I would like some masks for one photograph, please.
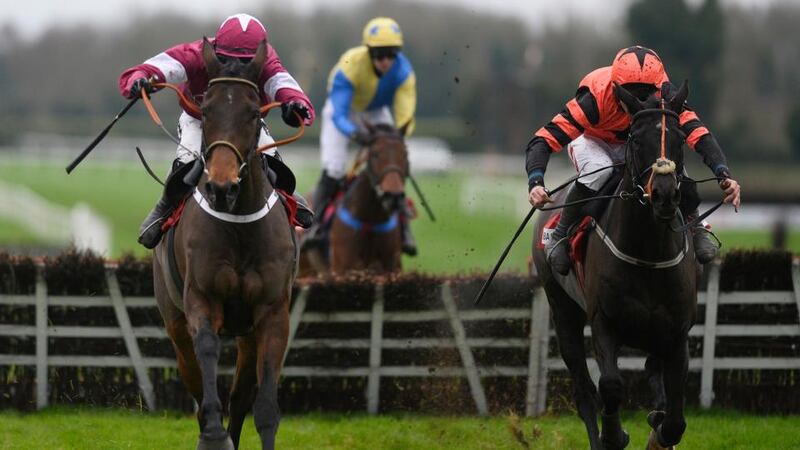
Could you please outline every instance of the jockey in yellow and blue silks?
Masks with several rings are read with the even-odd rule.
[[[314,195],[313,205],[321,221],[327,207],[342,185],[348,160],[347,147],[351,140],[362,146],[368,139],[367,133],[358,126],[365,121],[374,124],[388,124],[400,129],[406,126],[406,136],[413,131],[417,96],[415,73],[409,60],[401,51],[403,44],[403,36],[399,25],[392,19],[384,17],[371,19],[364,28],[362,45],[345,51],[331,72],[328,85],[328,98],[322,111],[320,143],[322,174]],[[401,220],[403,231],[403,251],[408,254],[416,255],[416,248],[407,220]],[[307,241],[308,245],[318,244],[322,237],[318,225],[311,232]]]

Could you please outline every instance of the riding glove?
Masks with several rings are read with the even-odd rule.
[[[300,120],[295,113],[299,114],[304,119],[310,119],[310,112],[307,106],[299,102],[290,102],[281,104],[282,120],[288,125],[295,128],[300,126]]]
[[[131,86],[129,98],[136,98],[141,96],[141,92],[145,90],[148,94],[154,91],[154,89],[147,78],[137,78]]]

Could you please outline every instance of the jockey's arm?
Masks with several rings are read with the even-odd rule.
[[[415,114],[417,98],[416,83],[415,73],[411,73],[395,92],[393,108],[397,128],[406,127],[405,132],[405,136],[410,136],[413,132],[415,128]]]
[[[283,66],[279,56],[273,47],[269,44],[267,57],[264,63],[261,76],[262,88],[268,99],[280,102],[285,105],[296,103],[305,106],[305,112],[307,117],[303,118],[306,126],[312,125],[315,117],[315,113],[313,105],[301,87],[288,71]]]
[[[718,183],[725,194],[724,201],[732,204],[738,210],[740,203],[740,187],[737,181],[731,177],[730,170],[727,164],[727,160],[718,142],[711,132],[702,124],[695,112],[687,108],[680,114],[680,123],[682,131],[687,135],[686,141],[687,145],[698,153],[716,177],[725,178]]]
[[[187,71],[186,67],[191,65],[192,60],[199,57],[190,42],[176,45],[148,59],[141,64],[129,68],[120,75],[118,86],[122,96],[128,98],[132,97],[131,89],[136,81],[142,78],[159,82],[178,84],[187,81]]]
[[[526,147],[526,170],[528,178],[529,196],[529,202],[535,207],[540,207],[551,200],[544,189],[544,175],[551,153],[558,152],[565,146],[582,134],[585,128],[592,126],[599,120],[599,114],[594,96],[587,88],[581,87],[577,92],[575,97],[568,102],[565,108],[548,123],[537,131]]]
[[[359,128],[350,120],[350,114],[351,106],[354,95],[354,87],[340,69],[333,77],[329,94],[329,98],[333,107],[333,122],[337,129],[343,134],[349,137],[354,137]]]

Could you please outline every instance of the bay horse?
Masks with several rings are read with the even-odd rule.
[[[273,449],[280,417],[277,398],[277,387],[288,336],[288,308],[296,269],[297,253],[288,216],[262,166],[261,157],[256,150],[261,120],[259,91],[256,85],[266,56],[266,43],[262,41],[253,59],[247,64],[233,58],[223,65],[217,58],[210,43],[205,39],[202,54],[210,80],[201,106],[205,170],[191,198],[187,199],[180,222],[155,250],[153,262],[155,295],[168,334],[173,344],[181,377],[199,406],[197,414],[200,430],[198,449],[237,449],[245,416],[251,410],[264,449]],[[227,429],[223,428],[223,410],[217,388],[217,367],[220,354],[220,333],[237,335],[237,359],[229,405],[230,417]],[[178,283],[168,269],[170,257],[176,267]]]
[[[591,449],[620,449],[628,445],[629,437],[622,427],[619,411],[625,392],[617,361],[620,349],[623,345],[643,350],[649,354],[645,365],[655,398],[655,409],[647,417],[651,428],[648,449],[670,448],[679,443],[686,427],[684,415],[684,398],[688,367],[688,334],[696,315],[698,266],[695,262],[691,239],[683,232],[673,231],[680,228],[679,200],[685,136],[679,128],[679,117],[688,94],[688,87],[685,81],[669,101],[652,96],[643,102],[617,84],[615,91],[631,116],[630,132],[625,148],[625,170],[616,194],[639,192],[639,200],[614,198],[588,235],[581,287],[585,300],[585,309],[567,292],[558,275],[551,271],[541,246],[534,245],[533,257],[550,305],[561,355],[571,375],[577,412],[585,424]],[[594,350],[601,375],[596,389],[587,367],[583,330],[587,322],[591,327]],[[534,236],[539,237],[552,212],[543,214],[537,221]],[[598,406],[601,410],[602,435],[597,424]]]
[[[390,125],[364,123],[372,139],[357,155],[357,164],[363,168],[349,184],[342,198],[337,202],[329,233],[328,268],[331,273],[342,273],[354,270],[365,270],[381,273],[396,272],[401,269],[401,220],[405,220],[403,210],[406,206],[405,181],[409,173],[408,153],[404,138],[406,129],[397,129]],[[320,258],[310,254],[319,250],[310,249],[303,252],[303,259],[316,259],[317,263],[309,263],[319,272],[324,272],[325,267],[320,267]]]

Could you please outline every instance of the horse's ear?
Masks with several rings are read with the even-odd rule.
[[[253,81],[257,82],[261,74],[267,54],[267,40],[262,40],[259,45],[253,58],[245,69],[245,74]]]
[[[670,99],[669,104],[669,109],[679,114],[681,113],[684,107],[687,98],[689,94],[688,80],[684,80],[680,86],[676,94]]]
[[[629,115],[633,115],[645,108],[645,106],[636,96],[632,94],[626,89],[622,86],[615,82],[614,83],[614,91],[616,96],[622,103],[626,109]]]
[[[219,60],[216,55],[215,51],[212,45],[204,35],[202,49],[202,54],[205,65],[210,79],[215,77],[219,72],[221,68],[221,64]]]
[[[409,121],[398,130],[401,136],[405,137],[406,136],[411,124],[411,121]]]

